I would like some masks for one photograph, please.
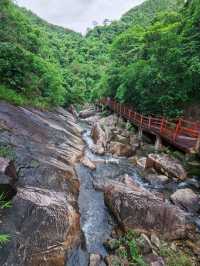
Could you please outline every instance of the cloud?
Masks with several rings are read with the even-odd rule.
[[[85,33],[87,28],[92,26],[92,22],[97,21],[100,25],[107,18],[111,20],[120,18],[120,16],[131,8],[145,1],[143,0],[17,0],[16,2],[21,6],[23,6],[31,10],[38,15],[49,22],[58,25],[68,28],[72,29],[79,32]]]

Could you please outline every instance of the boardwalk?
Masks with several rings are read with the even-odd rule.
[[[111,110],[132,123],[136,126],[142,130],[160,137],[178,149],[187,153],[198,153],[200,149],[200,123],[197,123],[185,120],[181,118],[173,121],[170,121],[162,117],[161,118],[144,116],[136,112],[128,106],[121,104],[109,99],[110,98],[106,98],[99,101],[100,104],[106,106]]]

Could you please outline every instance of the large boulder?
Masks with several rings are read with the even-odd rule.
[[[200,209],[200,196],[194,193],[191,189],[187,188],[185,189],[179,189],[174,193],[171,195],[171,199],[173,202],[175,204],[181,207],[182,208],[186,209],[188,211],[194,212],[198,212]]]
[[[67,199],[64,192],[56,192],[45,189],[34,187],[25,187],[21,188],[18,188],[18,193],[14,198],[12,203],[13,207],[8,212],[7,216],[1,221],[7,225],[3,229],[11,234],[12,241],[1,251],[0,262],[1,265],[32,265],[37,266],[41,265],[60,266],[64,266],[65,262],[66,252],[70,250],[79,240],[79,215],[77,212]],[[5,256],[6,259],[1,259]],[[6,254],[8,248],[9,252]]]
[[[110,153],[111,153],[116,156],[121,156],[130,157],[134,155],[135,154],[135,150],[133,148],[130,144],[126,144],[114,141],[112,141],[111,143],[110,141],[109,149]]]
[[[83,119],[85,119],[95,115],[96,113],[97,112],[93,109],[86,109],[88,110],[84,110],[80,112],[79,113],[79,117]]]
[[[93,127],[91,131],[91,136],[93,140],[94,144],[93,151],[98,154],[103,154],[105,151],[107,142],[106,139],[106,135],[104,131],[101,127],[99,123],[96,123]]]
[[[182,180],[186,179],[187,175],[186,171],[179,161],[173,159],[167,155],[163,154],[149,154],[146,163],[146,168],[153,168],[159,171],[168,176],[173,178],[174,177]]]
[[[1,248],[0,257],[0,265],[4,266],[8,265],[23,266],[27,265],[34,266],[44,265],[53,266],[64,266],[72,250],[79,245],[81,234],[79,223],[78,203],[79,183],[74,168],[75,163],[79,162],[83,155],[84,149],[84,144],[81,137],[81,128],[76,124],[76,120],[74,116],[62,108],[57,108],[54,112],[37,110],[32,108],[25,108],[13,106],[9,104],[0,102],[0,129],[3,124],[0,136],[0,143],[8,148],[12,154],[14,159],[14,163],[6,158],[1,159],[0,182],[4,183],[6,187],[6,191],[13,192],[8,196],[11,201],[11,208],[3,210],[1,212],[0,232],[5,233],[10,235],[10,241]],[[15,191],[9,191],[14,181]]]
[[[137,231],[149,233],[157,233],[161,234],[164,238],[169,239],[176,239],[184,237],[186,232],[186,218],[184,212],[177,207],[165,202],[160,198],[148,191],[133,184],[129,187],[121,183],[114,181],[109,180],[109,181],[97,186],[97,188],[103,190],[105,195],[105,201],[112,212],[125,230],[133,229]]]

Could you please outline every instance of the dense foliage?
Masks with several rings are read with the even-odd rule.
[[[151,24],[144,27],[140,25],[135,25],[124,32],[113,41],[111,52],[112,63],[109,67],[107,72],[102,79],[101,89],[100,91],[104,90],[104,94],[114,97],[121,101],[133,104],[137,110],[146,114],[163,114],[167,116],[175,116],[180,115],[186,106],[195,101],[199,102],[200,98],[200,54],[199,56],[200,36],[199,28],[200,22],[200,8],[198,0],[188,1],[180,12],[171,11],[160,13],[154,19]]]
[[[0,5],[0,95],[1,99],[11,101],[17,104],[28,104],[40,106],[53,105],[67,105],[71,103],[79,103],[105,96],[112,96],[123,102],[132,103],[137,110],[144,113],[164,114],[168,116],[180,115],[185,106],[200,99],[200,56],[198,51],[200,43],[200,35],[199,31],[200,17],[199,0],[191,0],[186,2],[182,0],[147,0],[141,5],[132,9],[118,21],[109,22],[105,20],[104,26],[96,26],[93,30],[89,30],[85,38],[79,34],[63,28],[51,25],[39,18],[29,11],[18,7],[9,0],[1,0]]]

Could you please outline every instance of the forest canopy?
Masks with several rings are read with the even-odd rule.
[[[51,25],[25,9],[17,6],[10,0],[1,0],[0,5],[0,98],[20,105],[31,105],[40,107],[67,106],[72,103],[78,104],[87,101],[95,101],[98,97],[111,96],[119,101],[133,105],[135,109],[145,114],[154,114],[175,117],[182,114],[185,107],[200,99],[200,57],[199,53],[200,39],[200,9],[199,0],[147,0],[141,5],[129,11],[118,21],[107,23],[103,26],[97,26],[84,36],[67,29]]]

